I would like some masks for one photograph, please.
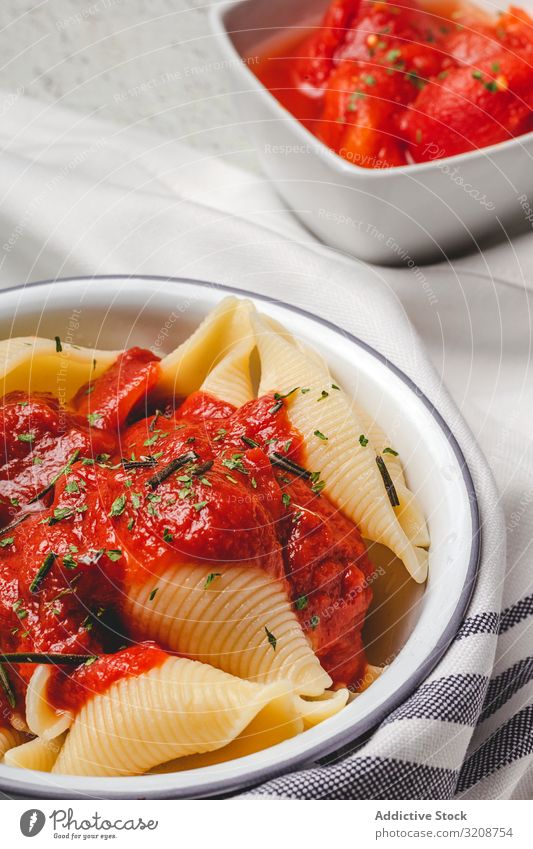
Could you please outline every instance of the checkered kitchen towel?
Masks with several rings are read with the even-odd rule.
[[[0,161],[1,206],[0,284],[4,286],[58,276],[110,273],[143,273],[204,278],[279,297],[324,316],[378,348],[416,381],[451,425],[472,471],[480,505],[483,530],[481,573],[468,614],[452,646],[427,680],[378,727],[367,742],[335,764],[320,765],[279,778],[246,794],[250,797],[333,798],[528,798],[533,792],[533,660],[532,656],[533,592],[530,554],[533,538],[533,448],[530,425],[533,400],[528,365],[529,295],[521,275],[533,247],[527,239],[443,269],[424,269],[425,285],[410,271],[383,271],[332,254],[303,233],[262,178],[168,140],[109,125],[21,97],[4,112],[0,132],[3,151]],[[494,269],[514,285],[498,284],[490,274]],[[453,392],[457,405],[443,386],[442,375]],[[490,459],[490,470],[478,444]]]

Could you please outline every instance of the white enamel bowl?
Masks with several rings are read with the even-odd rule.
[[[531,228],[528,218],[533,187],[533,132],[489,147],[445,159],[388,169],[370,169],[345,161],[318,140],[270,94],[252,71],[258,56],[266,55],[265,44],[294,31],[304,33],[319,21],[328,0],[233,0],[213,5],[211,17],[215,38],[233,79],[229,86],[238,119],[248,131],[264,171],[288,206],[318,238],[334,248],[372,262],[389,264],[420,263],[479,248],[484,241],[504,237],[506,233]],[[493,0],[476,0],[494,13],[503,6]],[[520,4],[531,12],[533,0],[525,0]]]
[[[367,345],[314,316],[279,303],[242,293],[253,298],[259,308],[289,327],[295,335],[316,348],[330,363],[335,379],[358,398],[389,432],[407,467],[408,483],[417,493],[428,520],[432,540],[429,577],[425,591],[415,592],[400,566],[397,571],[410,599],[406,616],[380,620],[378,612],[373,618],[384,634],[382,641],[369,637],[371,659],[391,662],[382,677],[336,716],[294,738],[262,752],[216,766],[178,773],[121,778],[85,778],[51,775],[0,766],[0,791],[13,796],[71,798],[153,798],[214,796],[255,784],[348,746],[367,733],[408,696],[428,674],[455,635],[471,595],[477,571],[480,539],[476,500],[468,468],[449,428],[416,386]],[[82,345],[116,349],[139,345],[153,348],[160,354],[170,350],[188,335],[229,290],[206,283],[162,278],[108,277],[43,283],[0,292],[0,338],[33,334],[60,338]],[[376,598],[384,591],[375,583]]]

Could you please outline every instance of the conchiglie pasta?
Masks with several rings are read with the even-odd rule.
[[[65,400],[70,400],[82,385],[99,377],[119,357],[120,351],[105,351],[79,347],[64,343],[58,344],[53,340],[36,337],[18,337],[0,342],[0,396],[13,391],[49,392],[51,387],[61,386]]]
[[[101,776],[142,774],[159,764],[188,755],[221,749],[235,739],[267,704],[290,690],[290,686],[283,682],[260,685],[238,679],[208,665],[183,658],[169,658],[160,666],[138,676],[125,678],[115,683],[105,693],[92,697],[79,712],[53,769],[54,773]]]
[[[336,691],[326,691],[323,695],[316,699],[310,699],[298,698],[298,708],[305,729],[313,727],[336,714],[345,707],[349,699],[349,692],[346,688],[342,688]]]
[[[381,456],[388,470],[394,485],[400,503],[394,510],[401,526],[412,545],[423,548],[428,547],[430,540],[426,520],[415,496],[407,486],[404,475],[400,457],[392,452],[390,441],[382,429],[365,410],[358,408],[358,414],[362,428],[362,432],[369,441],[375,452]]]
[[[276,391],[285,394],[297,387],[307,389],[305,393],[294,391],[286,401],[290,422],[303,434],[308,464],[314,470],[319,470],[325,483],[325,492],[333,503],[349,518],[357,524],[365,537],[388,546],[404,563],[409,572],[416,581],[423,582],[427,575],[427,552],[413,545],[400,524],[388,497],[376,461],[376,454],[370,443],[363,447],[358,440],[364,429],[357,417],[357,409],[342,390],[333,388],[331,377],[318,363],[269,327],[258,315],[252,318],[261,364],[260,394]]]
[[[26,719],[31,733],[46,740],[50,740],[58,736],[68,729],[72,722],[72,713],[68,711],[57,711],[49,702],[47,696],[48,685],[52,672],[50,666],[40,665],[35,670],[30,680],[26,694]]]
[[[244,343],[243,350],[248,344],[250,352],[253,347],[253,333],[250,322],[250,314],[253,309],[251,302],[230,296],[223,300],[204,320],[193,334],[174,351],[162,359],[160,369],[159,389],[163,392],[186,396],[199,389],[209,375],[223,359],[238,343]],[[234,368],[239,366],[239,356],[233,364]],[[224,379],[221,374],[213,379]],[[230,369],[228,361],[226,368]]]
[[[10,748],[4,757],[4,763],[9,766],[47,772],[51,771],[58,757],[65,738],[65,733],[51,740],[44,740],[38,737],[15,747],[16,748]]]
[[[202,384],[201,389],[218,399],[232,404],[236,407],[242,406],[254,397],[250,368],[250,357],[255,344],[255,337],[251,334],[236,344],[212,370]]]
[[[26,734],[8,726],[0,728],[0,759],[2,759],[9,750],[25,742],[29,738]]]
[[[152,772],[165,773],[195,769],[225,762],[252,754],[278,744],[301,733],[306,728],[300,709],[300,699],[288,691],[268,702],[239,735],[227,745],[214,751],[186,756],[156,767]]]
[[[330,677],[322,668],[307,640],[292,608],[283,585],[256,567],[193,564],[172,566],[157,578],[157,591],[150,601],[154,582],[128,590],[126,604],[126,614],[136,635],[145,639],[150,639],[167,648],[213,665],[241,678],[260,683],[287,679],[299,695],[320,695],[331,683]]]

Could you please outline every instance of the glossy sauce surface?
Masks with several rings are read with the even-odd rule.
[[[78,393],[70,410],[62,410],[53,396],[12,393],[0,402],[3,448],[0,482],[3,529],[0,533],[0,628],[2,652],[40,652],[102,656],[75,671],[64,667],[53,674],[50,697],[59,708],[78,708],[93,692],[100,692],[122,676],[139,674],[164,660],[166,647],[151,644],[129,645],[129,623],[122,613],[122,599],[129,588],[140,584],[157,588],[157,575],[175,563],[241,564],[260,568],[284,584],[309,641],[337,684],[357,684],[366,666],[360,633],[372,594],[364,579],[372,570],[359,530],[324,498],[319,470],[308,470],[302,437],[289,424],[284,399],[273,394],[252,401],[238,410],[201,392],[182,399],[156,400],[154,393],[159,367],[154,355],[136,348],[124,353],[107,373]],[[19,663],[7,668],[16,706],[0,688],[0,697],[7,712],[22,712],[23,695],[34,665]]]

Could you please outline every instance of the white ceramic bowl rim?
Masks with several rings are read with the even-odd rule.
[[[480,562],[481,546],[481,529],[478,503],[472,476],[460,447],[451,429],[429,399],[407,375],[378,351],[353,334],[308,311],[271,297],[235,287],[189,278],[177,278],[158,275],[111,274],[53,279],[15,286],[0,291],[0,299],[12,293],[48,286],[62,286],[78,282],[102,284],[116,280],[150,281],[172,285],[186,285],[244,297],[276,306],[319,324],[365,351],[380,362],[414,393],[433,418],[447,441],[457,461],[470,506],[472,538],[463,585],[454,610],[433,648],[416,670],[393,693],[368,715],[356,720],[347,728],[295,755],[287,756],[268,767],[252,767],[243,774],[195,783],[195,775],[206,774],[211,768],[207,767],[189,772],[191,782],[183,786],[187,772],[114,778],[54,776],[54,783],[47,781],[48,774],[19,770],[22,777],[26,772],[31,778],[18,778],[17,770],[0,765],[0,789],[9,794],[26,798],[196,798],[228,794],[236,790],[254,786],[327,756],[351,750],[396,708],[410,696],[434,668],[447,649],[459,630],[475,586]],[[249,755],[229,763],[242,763],[256,756]],[[180,787],[172,784],[173,776],[180,776]],[[79,789],[69,790],[69,782],[75,783]],[[265,751],[274,751],[279,747],[275,746]]]
[[[366,168],[354,162],[349,162],[329,148],[314,135],[276,98],[243,61],[242,70],[254,83],[254,87],[271,101],[278,111],[290,120],[303,141],[313,146],[324,159],[340,172],[353,175],[355,169],[361,172],[369,179],[385,179],[393,170],[394,174],[404,173],[414,176],[427,170],[443,167],[443,163],[451,166],[482,157],[489,157],[500,150],[523,145],[525,141],[533,138],[533,131],[486,146],[462,153],[429,161],[385,168]],[[212,6],[210,10],[211,21],[216,34],[222,41],[226,49],[237,59],[242,60],[242,56],[235,47],[225,24],[225,15],[232,9],[246,4],[248,0],[227,0],[227,2]]]

